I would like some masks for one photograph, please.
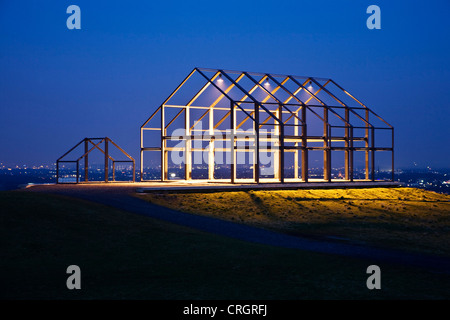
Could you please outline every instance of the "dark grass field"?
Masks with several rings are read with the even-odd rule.
[[[0,299],[208,299],[281,299],[286,300],[309,299],[450,299],[450,275],[434,273],[410,267],[380,264],[382,272],[382,290],[368,290],[366,286],[366,268],[374,262],[337,256],[314,253],[249,243],[210,234],[129,213],[105,206],[62,196],[16,191],[0,192],[0,219]],[[66,267],[73,264],[81,267],[81,290],[67,290],[66,285]]]

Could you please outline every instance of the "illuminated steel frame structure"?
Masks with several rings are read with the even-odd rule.
[[[375,181],[375,151],[387,151],[391,153],[389,159],[392,174],[390,181],[394,181],[394,129],[391,125],[331,79],[203,68],[194,68],[189,74],[145,122],[140,129],[140,173],[141,181],[149,181],[144,178],[144,153],[156,151],[161,153],[161,181],[169,181],[168,172],[169,152],[182,152],[185,158],[184,167],[186,180],[192,180],[192,153],[197,151],[208,152],[208,180],[214,181],[214,154],[218,151],[230,152],[231,183],[249,182],[249,179],[238,179],[236,172],[236,152],[248,152],[253,156],[253,178],[250,182],[304,182],[313,181],[308,176],[308,153],[319,150],[323,155],[323,181],[332,182],[331,159],[333,151],[342,151],[345,155],[344,163],[345,173],[341,180],[354,182],[354,152],[362,152],[364,156],[365,174],[362,180]],[[190,100],[183,98],[185,102],[180,104],[170,103],[175,95],[188,84],[193,75],[200,76],[203,84],[196,86],[196,92]],[[274,168],[273,178],[262,179],[260,172],[260,152],[273,152]],[[145,130],[160,130],[160,144],[155,146],[145,146],[144,139]],[[294,152],[294,178],[287,178],[284,171],[285,153]],[[175,121],[184,118],[183,135],[171,136],[168,131]],[[375,133],[381,130],[388,131],[388,146],[375,146]],[[312,117],[320,123],[320,134],[310,133]],[[251,134],[240,135],[239,129],[249,122],[252,129]],[[192,142],[199,139],[209,144],[199,149],[192,148]],[[213,131],[226,124],[229,135],[218,135]],[[268,125],[272,131],[271,135],[260,137],[260,130]],[[174,147],[167,144],[174,140],[183,141],[184,147]],[[196,126],[207,118],[208,128],[197,130]],[[215,141],[224,142],[227,138],[228,148],[215,147]],[[174,108],[179,110],[170,120],[166,111]],[[200,116],[192,117],[192,111],[200,109],[204,111]],[[149,128],[152,119],[159,124]],[[261,147],[261,138],[269,145]],[[218,112],[222,112],[221,116],[216,120]],[[206,92],[215,91],[215,95]],[[372,123],[376,119],[377,125]]]
[[[135,182],[135,160],[112,140],[107,137],[100,138],[85,138],[56,160],[56,183],[78,183],[89,182],[88,168],[89,166],[89,154],[96,149],[104,154],[104,182],[109,182],[109,160],[112,160],[112,180],[114,183],[115,179],[116,163],[132,163],[132,182]],[[76,163],[76,177],[75,182],[60,182],[60,163]],[[110,144],[120,150],[129,160],[117,160],[112,157],[109,152]],[[83,143],[84,147],[84,153],[74,160],[66,160],[64,159]],[[84,179],[80,180],[80,161],[84,159]]]

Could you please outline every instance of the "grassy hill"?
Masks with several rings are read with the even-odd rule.
[[[382,290],[367,290],[366,285],[366,267],[374,262],[249,243],[206,233],[118,210],[113,208],[67,197],[38,193],[12,191],[0,193],[0,298],[5,299],[412,299],[448,299],[450,295],[450,275],[433,273],[419,269],[386,264],[380,265],[382,272]],[[66,267],[74,263],[81,268],[81,290],[67,290],[66,285]]]

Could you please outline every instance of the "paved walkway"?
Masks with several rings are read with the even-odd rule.
[[[24,190],[30,191],[60,194],[92,201],[124,210],[130,212],[158,219],[208,232],[241,240],[269,245],[295,249],[367,259],[370,264],[379,264],[386,262],[402,265],[406,265],[424,268],[433,272],[450,273],[450,258],[438,257],[393,250],[380,249],[371,247],[334,241],[328,241],[316,240],[283,234],[250,226],[198,215],[187,214],[152,204],[130,195],[136,191],[136,185],[130,184],[82,184],[80,185],[37,185]]]

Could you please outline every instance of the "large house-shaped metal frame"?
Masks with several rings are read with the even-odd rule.
[[[359,173],[358,180],[376,181],[375,152],[388,152],[388,169],[392,174],[388,178],[393,181],[394,167],[394,127],[388,123],[333,80],[324,78],[199,68],[194,68],[170,95],[141,126],[140,165],[141,181],[146,181],[144,155],[148,152],[160,152],[161,181],[171,180],[167,170],[171,164],[171,154],[176,153],[182,156],[183,163],[178,165],[185,168],[183,179],[193,180],[192,171],[196,167],[193,161],[197,152],[203,154],[201,158],[207,168],[206,180],[217,180],[215,173],[219,153],[224,153],[230,173],[226,180],[232,183],[243,182],[308,182],[317,179],[311,175],[311,155],[320,155],[321,181],[333,182],[339,178],[344,181],[355,181],[354,156],[360,157],[363,168]],[[251,176],[239,177],[239,160],[243,157],[249,157],[248,167],[252,172]],[[342,159],[342,175],[333,174],[332,160]],[[269,166],[261,161],[270,157],[270,175],[263,171]]]

